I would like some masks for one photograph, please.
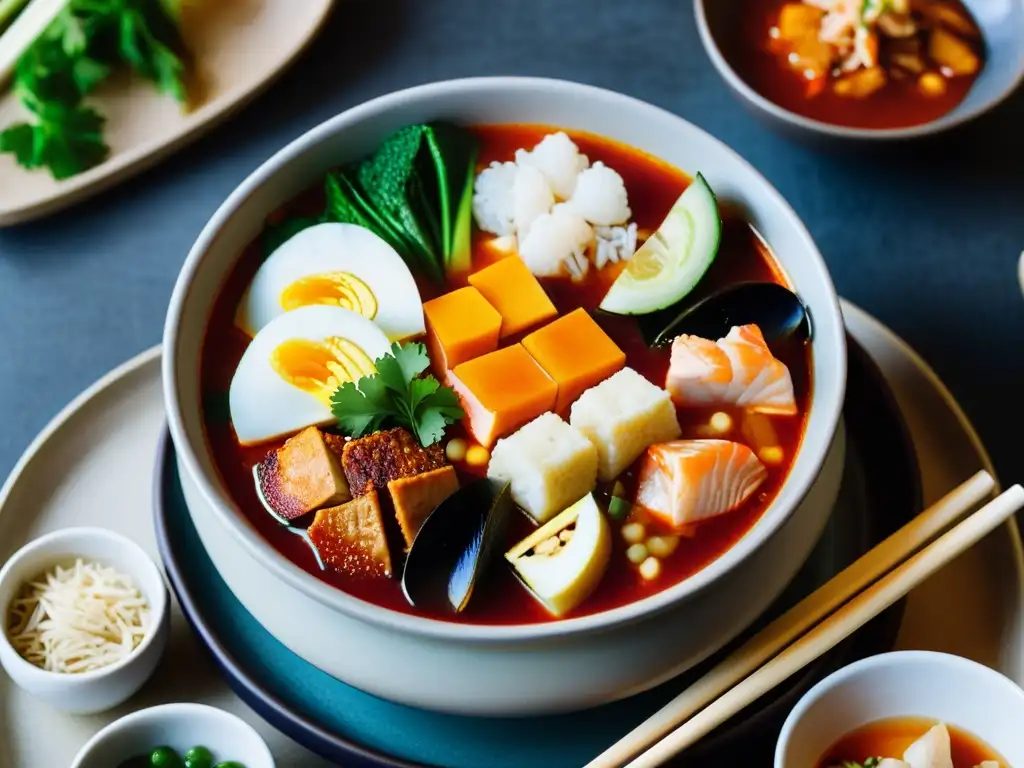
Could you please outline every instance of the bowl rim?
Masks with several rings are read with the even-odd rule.
[[[1001,687],[1024,702],[1024,689],[1004,674],[972,659],[944,652],[923,650],[905,650],[884,653],[862,659],[839,669],[820,681],[803,695],[786,719],[777,740],[773,763],[778,768],[784,765],[785,750],[790,744],[794,731],[810,709],[830,690],[864,673],[882,667],[897,669],[909,666],[934,666],[937,672],[954,667],[972,675],[978,686]]]
[[[114,720],[95,733],[78,751],[70,768],[78,768],[97,748],[114,735],[147,723],[159,722],[163,718],[189,717],[215,719],[240,731],[253,738],[253,743],[261,746],[266,758],[265,765],[272,768],[276,764],[272,754],[265,740],[254,727],[237,715],[224,709],[206,704],[190,702],[174,702],[149,707],[135,711]]]
[[[221,525],[225,525],[254,559],[283,582],[324,606],[377,627],[430,639],[486,644],[547,640],[603,631],[656,615],[708,588],[734,569],[776,534],[811,490],[836,435],[844,398],[846,377],[846,340],[839,300],[825,262],[803,221],[771,183],[738,153],[700,127],[660,107],[611,90],[560,79],[512,76],[493,76],[437,81],[392,92],[359,104],[310,129],[274,154],[237,186],[204,227],[184,263],[172,294],[164,328],[162,374],[169,427],[179,460]],[[594,614],[542,623],[505,625],[470,624],[438,620],[394,611],[356,597],[313,577],[282,555],[251,526],[246,524],[225,492],[224,499],[205,473],[185,429],[176,368],[179,327],[198,269],[218,234],[254,192],[285,167],[322,142],[371,116],[386,112],[411,100],[427,100],[459,93],[490,92],[497,90],[526,92],[544,90],[567,97],[604,101],[609,108],[669,121],[698,132],[760,184],[772,205],[784,212],[825,288],[820,302],[837,321],[834,334],[820,342],[836,348],[835,374],[838,384],[830,391],[822,391],[816,382],[811,398],[823,411],[824,440],[811,460],[815,466],[798,487],[789,476],[781,488],[792,487],[793,501],[787,510],[778,510],[773,502],[755,527],[705,568],[680,582],[640,600]],[[800,452],[808,450],[802,442]]]
[[[778,120],[811,132],[841,139],[853,139],[868,142],[899,141],[920,138],[944,132],[969,122],[994,109],[1007,100],[1024,82],[1024,55],[1021,56],[1018,71],[1006,88],[993,98],[972,108],[964,108],[962,103],[940,117],[923,124],[897,128],[877,129],[853,127],[830,123],[806,117],[783,107],[759,93],[734,69],[721,50],[708,22],[706,10],[708,0],[693,0],[698,33],[705,51],[718,73],[733,90],[754,106]]]
[[[14,572],[23,561],[39,550],[57,543],[69,550],[65,555],[57,555],[54,560],[80,556],[74,550],[75,543],[88,539],[104,539],[115,546],[133,553],[148,573],[127,573],[136,583],[136,587],[143,591],[150,605],[150,625],[141,642],[129,655],[110,665],[78,674],[69,674],[42,669],[25,659],[13,646],[6,630],[0,631],[0,637],[5,663],[16,664],[19,676],[24,675],[23,681],[32,684],[37,682],[51,685],[55,682],[66,688],[78,688],[101,681],[132,665],[141,658],[163,633],[169,608],[169,596],[163,574],[153,558],[136,542],[124,535],[106,528],[87,526],[78,526],[57,529],[34,539],[17,550],[0,569],[0,592],[13,577]],[[153,594],[146,590],[142,579],[161,585]],[[0,606],[6,615],[9,606]]]

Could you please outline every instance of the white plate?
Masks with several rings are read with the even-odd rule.
[[[64,409],[30,446],[0,493],[0,560],[31,538],[70,524],[104,525],[131,536],[155,556],[150,509],[156,445],[164,420],[158,349],[149,350],[107,375]],[[1024,557],[1015,521],[996,532],[910,596],[898,647],[944,650],[982,661],[1024,685]],[[220,706],[244,717],[265,736],[280,765],[313,768],[328,765],[262,722],[229,691],[175,609],[169,653],[153,682],[119,711],[80,719],[55,713],[12,686],[8,679],[0,675],[0,768],[57,768],[68,765],[77,749],[100,727],[130,710],[163,702],[189,700]],[[886,328],[854,306],[843,303],[848,328],[879,363],[893,387],[915,439],[927,504],[990,462],[976,434],[947,390],[918,356]]]

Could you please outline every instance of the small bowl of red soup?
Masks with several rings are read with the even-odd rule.
[[[806,693],[783,725],[775,756],[774,768],[1013,768],[1024,765],[1024,690],[1001,674],[974,661],[943,653],[908,651],[878,655],[853,664],[834,673]]]
[[[1010,95],[1024,78],[1024,5],[982,0],[695,0],[700,36],[712,60],[731,88],[756,112],[787,133],[861,139],[905,139],[931,134],[959,125],[991,109]]]
[[[835,292],[818,252],[794,213],[752,168],[711,137],[681,119],[623,96],[563,82],[484,78],[413,89],[367,104],[316,129],[267,163],[223,206],[189,257],[168,317],[165,373],[170,422],[188,508],[220,574],[253,615],[297,654],[349,684],[415,706],[477,714],[527,714],[584,707],[641,690],[680,672],[727,642],[764,611],[805,560],[829,517],[841,477],[845,342]]]

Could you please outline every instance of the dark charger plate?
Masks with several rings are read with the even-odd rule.
[[[306,747],[343,766],[423,766],[540,768],[582,765],[681,691],[722,655],[655,689],[623,701],[572,714],[523,719],[470,718],[432,713],[391,703],[350,688],[297,657],[265,631],[231,594],[206,553],[184,505],[172,445],[166,435],[159,450],[155,489],[155,522],[160,551],[171,583],[187,619],[208,648],[234,691],[267,721]],[[796,578],[750,633],[772,620],[917,514],[922,509],[920,479],[913,445],[884,377],[864,350],[850,337],[848,387],[844,411],[848,443],[845,469],[838,504],[824,535]],[[686,752],[687,768],[727,765],[770,766],[776,737],[788,712],[805,691],[834,670],[863,657],[892,649],[904,609],[901,602]]]

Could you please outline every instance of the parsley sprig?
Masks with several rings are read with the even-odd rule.
[[[376,373],[362,378],[356,383],[346,382],[332,395],[332,411],[341,430],[353,437],[357,438],[384,428],[399,426],[410,430],[424,447],[435,444],[443,438],[447,426],[462,418],[464,414],[456,394],[451,388],[443,386],[431,374],[423,375],[430,363],[425,346],[421,343],[394,343],[388,353],[375,361]]]
[[[83,103],[86,97],[120,65],[125,65],[180,103],[186,103],[184,47],[172,8],[160,0],[73,0],[17,62],[13,90],[31,116],[29,121],[17,123],[0,132],[0,152],[13,154],[19,164],[28,169],[46,168],[58,181],[77,175],[101,163],[110,153],[103,136],[104,117]]]

